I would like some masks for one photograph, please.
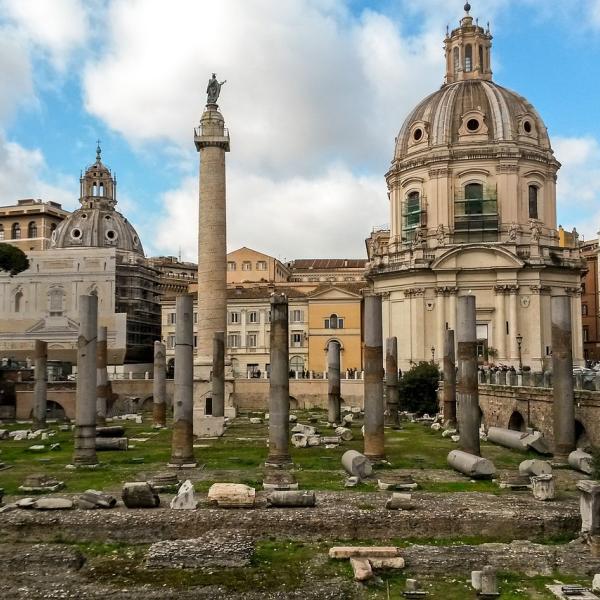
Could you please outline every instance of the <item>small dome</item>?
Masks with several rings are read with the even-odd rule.
[[[52,235],[52,248],[108,247],[135,252],[144,256],[144,252],[138,235],[134,228],[122,214],[115,209],[116,201],[116,179],[111,172],[101,161],[101,150],[98,142],[95,163],[88,167],[80,180],[80,199],[81,207],[75,211],[59,225]]]
[[[429,151],[437,146],[469,145],[502,142],[516,142],[534,147],[544,151],[551,151],[550,141],[545,124],[533,106],[522,96],[491,81],[480,79],[472,79],[444,85],[441,89],[424,99],[412,112],[404,123],[396,140],[395,160],[402,160],[408,155],[422,151]]]
[[[52,244],[54,248],[111,247],[138,253],[144,257],[143,247],[138,235],[134,228],[121,213],[110,207],[92,207],[88,208],[82,207],[74,212],[58,226],[53,233]]]

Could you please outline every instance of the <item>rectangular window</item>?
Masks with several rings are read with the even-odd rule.
[[[231,348],[236,348],[240,347],[240,337],[239,333],[232,333],[227,335],[227,346]]]
[[[344,327],[344,318],[338,318],[338,329],[343,329]]]
[[[198,315],[195,311],[193,314],[193,323],[196,324],[197,324],[198,320]]]
[[[248,313],[248,322],[251,323],[259,323],[259,319],[258,312],[254,311],[252,311]]]
[[[251,263],[250,261],[243,261],[242,266],[242,271],[250,271],[252,270]]]
[[[302,332],[294,331],[291,335],[291,347],[297,348],[303,346],[303,334]]]
[[[193,337],[193,347],[196,348],[197,348],[197,337],[195,334]]]
[[[252,348],[256,348],[257,346],[257,342],[258,336],[257,332],[249,332],[246,337],[246,346]]]
[[[582,316],[588,316],[588,308],[587,304],[582,304]]]
[[[329,329],[330,327],[330,319],[328,318],[327,317],[324,321],[324,327],[325,329]]]
[[[170,335],[167,339],[167,345],[169,349],[174,349],[175,347],[175,337],[174,335]]]
[[[290,321],[293,322],[302,322],[303,320],[303,312],[304,311],[295,309],[290,311]]]
[[[176,323],[176,313],[174,312],[168,314],[168,324],[173,325],[177,324]]]
[[[589,340],[589,329],[586,327],[584,327],[583,330],[583,340],[584,342],[588,342]]]
[[[227,267],[228,271],[235,271],[236,269],[236,263],[233,261],[228,261],[227,263]]]
[[[258,261],[257,264],[257,270],[262,271],[266,271],[267,269],[267,265],[266,261]]]
[[[240,322],[240,313],[238,312],[230,312],[229,315],[229,323],[232,324],[239,324]]]

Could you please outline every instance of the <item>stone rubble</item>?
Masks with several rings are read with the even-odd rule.
[[[195,496],[194,486],[190,480],[186,480],[181,486],[176,496],[170,501],[170,508],[178,510],[194,510],[197,508],[198,502]]]
[[[155,489],[147,482],[131,482],[123,484],[122,493],[122,500],[127,508],[154,508],[160,506],[160,499]]]
[[[110,509],[115,507],[117,503],[116,498],[110,494],[106,494],[100,491],[89,489],[77,497],[76,503],[79,508],[88,510],[97,509]]]

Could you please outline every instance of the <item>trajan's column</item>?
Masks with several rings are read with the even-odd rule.
[[[230,150],[229,134],[224,125],[224,119],[218,108],[217,102],[223,82],[219,82],[214,72],[207,87],[207,104],[194,138],[196,148],[200,154],[199,231],[198,254],[198,285],[197,352],[195,374],[196,379],[208,381],[212,367],[213,341],[214,333],[226,331],[227,304],[226,239],[226,190],[225,153]]]

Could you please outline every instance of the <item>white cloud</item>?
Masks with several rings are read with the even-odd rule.
[[[27,36],[31,45],[40,49],[47,54],[55,67],[60,70],[64,69],[72,51],[84,45],[93,35],[94,31],[90,29],[86,12],[82,0],[3,0],[0,5],[4,13],[19,29],[23,34]],[[104,19],[96,19],[96,26],[105,27]]]
[[[7,140],[0,131],[0,203],[4,205],[16,204],[17,199],[28,198],[50,200],[61,203],[63,207],[71,210],[75,207],[78,189],[75,179],[58,174],[49,174],[42,152],[37,149],[27,149],[17,143]]]
[[[566,229],[570,229],[574,224],[586,239],[597,238],[597,232],[600,225],[600,212],[597,208],[600,204],[600,143],[593,136],[568,138],[560,137],[553,138],[553,145],[557,159],[563,164],[558,174],[557,190],[558,220]]]
[[[20,104],[33,101],[33,87],[31,67],[27,46],[23,37],[10,27],[0,27],[0,123],[9,118]]]
[[[228,249],[233,250],[242,246],[248,246],[282,258],[317,257],[361,257],[365,255],[364,240],[369,233],[371,225],[381,225],[387,221],[388,205],[384,180],[380,177],[356,176],[343,166],[333,166],[323,175],[312,178],[295,177],[277,181],[264,176],[247,174],[230,169],[228,180]],[[175,255],[181,250],[183,257],[192,260],[197,260],[198,180],[194,177],[187,177],[180,187],[164,195],[165,216],[156,229],[154,251]]]
[[[228,0],[207,4],[173,0],[167,12],[160,0],[134,0],[112,3],[107,21],[112,24],[107,51],[85,69],[84,86],[87,109],[134,143],[161,138],[180,146],[191,145],[191,128],[199,121],[205,100],[205,85],[212,70],[227,81],[219,103],[232,133],[232,159],[254,172],[267,172],[274,176],[324,172],[333,158],[384,171],[391,156],[393,140],[409,107],[421,96],[441,83],[443,74],[443,54],[439,48],[441,32],[419,32],[415,38],[402,37],[395,24],[385,15],[368,12],[358,19],[349,15],[342,0],[321,3],[316,1]]]

